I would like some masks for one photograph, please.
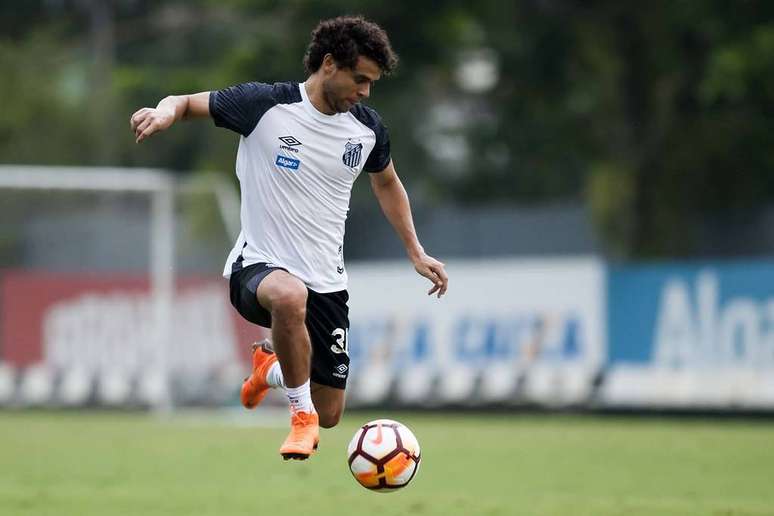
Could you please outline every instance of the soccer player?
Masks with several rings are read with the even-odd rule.
[[[337,424],[343,411],[349,364],[347,348],[348,312],[347,276],[342,255],[345,225],[352,185],[362,170],[367,172],[379,206],[403,242],[416,271],[433,283],[427,294],[445,295],[449,281],[443,263],[425,253],[414,228],[408,197],[391,160],[389,135],[378,113],[361,104],[379,78],[392,72],[398,61],[385,32],[378,25],[358,16],[324,20],[315,28],[303,62],[309,77],[302,83],[246,83],[211,92],[165,97],[156,108],[140,108],[129,120],[138,142],[186,117],[211,117],[216,125],[241,134],[235,167],[241,189],[241,231],[227,261],[223,276],[230,279],[230,301],[246,320],[271,329],[272,344],[253,345],[253,371],[241,388],[241,404],[250,409],[258,405],[270,388],[284,388],[291,409],[291,432],[279,450],[284,459],[307,459],[319,443],[319,426],[330,428]]]

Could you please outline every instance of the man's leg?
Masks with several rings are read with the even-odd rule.
[[[344,411],[345,399],[345,390],[332,387],[313,382],[311,384],[311,392],[314,405],[319,415],[319,423],[322,428],[331,428],[337,425]]]
[[[272,343],[282,370],[285,386],[291,388],[299,387],[309,380],[311,363],[311,347],[309,335],[305,323],[307,295],[306,286],[297,278],[282,270],[274,270],[261,281],[256,292],[258,302],[272,314]]]
[[[259,284],[256,293],[258,302],[271,313],[272,323],[272,342],[280,367],[291,406],[291,432],[279,451],[284,458],[305,459],[311,455],[319,440],[318,416],[313,406],[310,387],[311,345],[305,322],[306,315],[307,291],[306,286],[297,278],[282,270],[275,270],[268,274]]]
[[[254,408],[262,400],[269,388],[285,387],[281,366],[276,359],[270,339],[253,344],[252,348],[254,373],[243,385],[243,397],[247,391],[247,396],[242,399],[245,408]],[[315,410],[319,416],[320,427],[331,428],[337,425],[343,413],[345,404],[345,390],[336,388],[310,381],[312,399]],[[248,385],[248,381],[254,381],[257,385]]]

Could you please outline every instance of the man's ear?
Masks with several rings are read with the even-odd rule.
[[[325,74],[330,75],[336,72],[338,68],[338,66],[331,53],[327,53],[323,58],[322,63],[322,67]]]

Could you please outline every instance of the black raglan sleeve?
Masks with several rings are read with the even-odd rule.
[[[353,113],[359,121],[374,131],[376,138],[376,142],[364,165],[363,171],[374,173],[383,171],[389,164],[391,159],[390,148],[390,140],[388,131],[377,112],[369,107],[359,105],[354,108]]]
[[[364,166],[364,170],[368,172],[381,172],[388,166],[391,160],[389,132],[379,119],[379,123],[374,130],[376,134],[376,143]]]
[[[216,126],[230,129],[246,137],[253,131],[262,116],[272,107],[278,103],[273,95],[274,89],[272,85],[255,82],[249,82],[210,92],[209,110]]]

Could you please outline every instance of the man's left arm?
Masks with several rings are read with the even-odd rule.
[[[402,241],[417,273],[427,278],[433,283],[433,287],[428,291],[428,296],[437,293],[438,299],[447,292],[448,285],[448,277],[445,271],[443,263],[426,254],[417,237],[414,225],[407,193],[395,170],[392,160],[382,172],[369,173],[372,189],[379,202],[381,209]]]

